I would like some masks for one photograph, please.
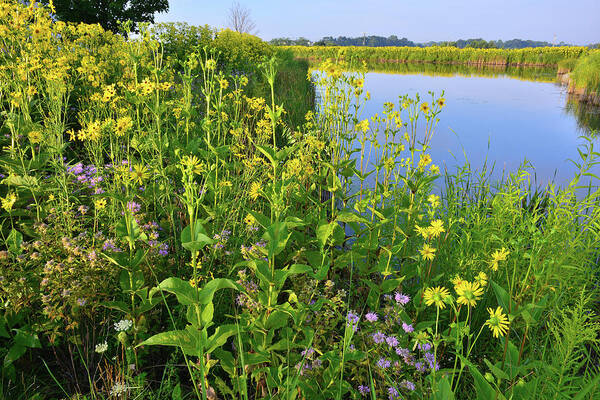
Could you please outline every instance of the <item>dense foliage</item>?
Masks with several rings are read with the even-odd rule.
[[[462,49],[454,47],[429,47],[425,48],[409,47],[380,47],[376,48],[364,47],[353,47],[315,46],[311,47],[297,46],[285,47],[291,49],[297,57],[322,60],[329,58],[337,58],[341,55],[347,59],[353,59],[375,63],[412,62],[457,63],[499,65],[520,66],[556,66],[559,61],[571,58],[577,58],[597,51],[582,47],[548,47],[519,49],[515,50],[466,48]]]
[[[45,9],[5,0],[0,2],[0,118],[1,142],[0,227],[3,248],[0,252],[0,399],[212,399],[481,398],[597,398],[599,392],[597,282],[600,235],[600,200],[593,142],[581,149],[578,173],[566,188],[547,187],[542,193],[530,191],[528,169],[522,168],[492,187],[485,172],[476,177],[467,165],[454,171],[441,171],[429,154],[429,145],[446,103],[442,95],[399,99],[370,120],[359,117],[369,95],[362,70],[350,74],[348,64],[327,59],[313,78],[320,96],[316,111],[306,113],[301,124],[291,125],[278,86],[301,86],[283,72],[293,61],[285,54],[260,60],[254,49],[271,49],[246,36],[166,28],[159,33],[143,30],[137,40],[127,40],[93,25],[53,22]],[[251,95],[252,86],[267,88],[264,98]],[[293,88],[282,92],[307,97]]]
[[[71,0],[46,0],[42,3],[51,4],[53,15],[59,20],[67,22],[78,22],[90,24],[99,24],[105,29],[118,33],[121,29],[119,22],[123,22],[130,21],[132,30],[137,31],[137,27],[139,23],[153,23],[155,14],[169,11],[169,5],[168,0],[81,0],[75,1]]]

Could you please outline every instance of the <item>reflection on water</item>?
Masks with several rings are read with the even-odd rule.
[[[366,106],[361,118],[367,118],[381,112],[384,102],[392,101],[398,104],[398,96],[405,94],[413,97],[417,93],[424,95],[429,91],[439,94],[444,90],[447,105],[440,115],[440,121],[431,144],[431,154],[435,163],[452,171],[455,166],[463,165],[466,157],[473,169],[480,169],[485,164],[494,166],[492,177],[498,179],[507,171],[514,171],[525,163],[534,166],[531,180],[542,186],[552,181],[563,186],[572,178],[576,170],[570,160],[578,160],[577,148],[586,142],[580,136],[598,127],[600,116],[597,109],[590,109],[572,101],[568,102],[565,89],[549,78],[547,69],[474,68],[466,66],[395,64],[394,73],[370,72],[365,75],[365,87],[371,94],[371,99]],[[425,71],[414,72],[410,68],[425,67]]]
[[[590,136],[597,137],[600,135],[600,107],[588,103],[580,102],[575,96],[568,94],[566,104],[565,111],[575,117],[579,128],[582,133]]]
[[[551,67],[522,67],[455,64],[412,63],[388,63],[384,64],[378,63],[376,64],[367,64],[367,69],[371,72],[378,72],[396,74],[422,74],[432,76],[444,76],[448,77],[453,76],[476,77],[508,77],[525,80],[547,82],[554,82],[556,79],[556,69]]]

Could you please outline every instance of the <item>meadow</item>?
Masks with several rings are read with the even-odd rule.
[[[143,29],[129,40],[95,26],[51,21],[46,8],[4,0],[0,2],[0,184],[1,211],[0,292],[0,398],[27,399],[464,399],[594,399],[600,395],[598,272],[600,232],[599,154],[592,139],[580,149],[576,175],[565,187],[532,188],[526,166],[493,183],[484,169],[475,174],[470,164],[442,171],[427,151],[447,101],[433,94],[386,103],[378,116],[363,120],[361,112],[370,95],[364,84],[365,70],[338,59],[326,59],[315,73],[288,51],[272,47],[250,35],[174,24]]]

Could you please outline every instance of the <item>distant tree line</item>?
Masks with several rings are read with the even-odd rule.
[[[395,34],[388,37],[376,36],[372,35],[366,36],[350,38],[348,37],[340,36],[336,38],[329,36],[324,37],[320,40],[313,42],[303,37],[297,39],[283,38],[277,38],[270,41],[272,45],[323,46],[365,46],[372,47],[395,46],[418,47],[445,46],[451,46],[459,48],[487,48],[516,49],[538,47],[569,46],[571,45],[563,42],[555,44],[544,41],[539,41],[515,39],[505,41],[499,40],[493,40],[487,41],[481,38],[469,39],[462,39],[454,41],[432,41],[424,43],[416,43],[405,38],[398,38]],[[590,48],[600,48],[600,44],[589,45]]]

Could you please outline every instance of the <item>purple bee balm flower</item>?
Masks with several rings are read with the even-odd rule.
[[[135,214],[141,210],[141,205],[137,203],[134,201],[129,201],[127,204],[127,209],[131,212]]]
[[[393,387],[389,387],[388,390],[388,395],[389,400],[400,400],[400,396],[398,391],[397,389]]]
[[[410,333],[414,331],[413,325],[404,323],[402,325],[403,330],[407,333]]]
[[[409,356],[410,352],[408,349],[404,348],[396,348],[396,354],[397,354],[402,357],[405,358]]]
[[[168,249],[168,245],[167,243],[163,243],[159,246],[159,250],[158,252],[160,256],[167,256],[169,253]]]
[[[385,369],[390,367],[392,362],[384,358],[380,358],[382,359],[379,359],[376,365],[380,368]]]
[[[398,339],[394,336],[388,336],[386,339],[387,344],[392,348],[394,348],[399,345],[399,343]]]
[[[428,343],[418,344],[419,351],[420,350],[424,352],[428,352],[431,348],[432,347],[431,344]]]
[[[394,297],[396,302],[402,305],[406,305],[410,300],[410,297],[404,294],[399,292],[395,292],[395,297]]]
[[[373,312],[370,312],[365,315],[366,320],[370,322],[374,322],[378,320],[378,318],[377,314]]]
[[[359,391],[361,395],[366,396],[369,392],[370,394],[370,388],[367,386],[363,385],[359,385],[358,387],[358,391]]]
[[[351,328],[355,333],[358,329],[358,325],[360,318],[357,314],[352,311],[349,311],[347,315],[347,327]]]
[[[373,340],[376,344],[380,344],[384,342],[386,338],[385,334],[384,334],[380,332],[377,332],[373,334]]]
[[[400,386],[405,388],[411,391],[414,391],[416,388],[415,384],[412,382],[407,380],[403,380],[400,384]]]

